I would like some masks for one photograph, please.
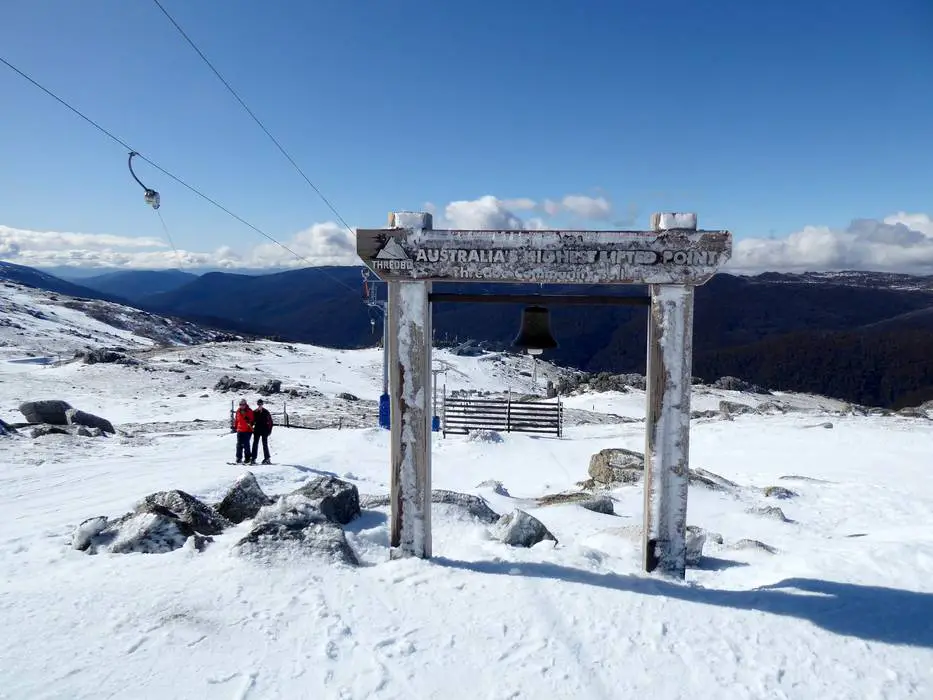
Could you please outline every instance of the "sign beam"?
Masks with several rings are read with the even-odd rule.
[[[357,252],[366,265],[382,280],[575,284],[701,284],[708,280],[730,256],[732,235],[726,231],[699,231],[688,228],[667,229],[658,231],[527,231],[443,230],[396,228],[392,229],[361,229],[357,231]],[[688,222],[676,220],[678,227]]]

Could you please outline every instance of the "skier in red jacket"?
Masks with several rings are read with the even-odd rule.
[[[251,464],[251,438],[253,430],[254,418],[253,410],[248,405],[246,399],[240,399],[238,408],[235,414],[234,421],[234,430],[237,436],[236,453],[236,463],[244,462],[247,464]]]

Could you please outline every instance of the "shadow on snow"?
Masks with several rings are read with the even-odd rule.
[[[807,578],[793,578],[747,591],[709,589],[658,578],[607,573],[602,574],[549,563],[522,562],[460,561],[437,557],[431,561],[441,566],[485,574],[551,579],[650,596],[658,596],[701,604],[768,613],[806,620],[832,633],[889,644],[933,648],[933,594],[890,588],[854,584]],[[722,560],[718,560],[716,568],[722,568]]]

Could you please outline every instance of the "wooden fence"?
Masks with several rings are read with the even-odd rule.
[[[442,429],[443,434],[466,434],[473,430],[487,429],[502,432],[516,432],[546,434],[562,437],[563,419],[563,407],[558,397],[557,403],[496,399],[460,398],[444,397]]]

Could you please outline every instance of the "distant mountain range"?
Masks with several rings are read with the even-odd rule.
[[[766,273],[751,278],[720,274],[696,291],[694,375],[710,381],[727,374],[773,388],[817,393],[866,404],[899,407],[933,398],[933,278],[870,272],[790,274]],[[197,276],[177,272],[126,271],[83,280],[81,286],[26,267],[1,263],[0,277],[70,295],[121,301],[155,313],[182,318],[222,330],[333,347],[371,347],[381,339],[381,314],[363,305],[360,267],[316,267],[259,275],[213,272]],[[560,346],[546,355],[553,362],[587,371],[644,372],[646,323],[644,308],[596,305],[583,311],[578,307],[554,307],[551,326]],[[521,304],[438,303],[434,310],[435,343],[449,346],[466,340],[481,341],[491,348],[508,349],[519,327]],[[535,285],[435,284],[435,292],[541,293]],[[644,294],[645,288],[548,287],[546,292]]]
[[[124,270],[80,279],[79,284],[102,293],[118,296],[137,302],[153,295],[174,290],[197,279],[198,275],[177,270],[152,271],[138,270]]]
[[[65,280],[52,274],[29,267],[12,263],[0,261],[0,279],[16,282],[28,286],[79,298],[96,299],[125,303],[126,299],[110,293],[101,291]]]

